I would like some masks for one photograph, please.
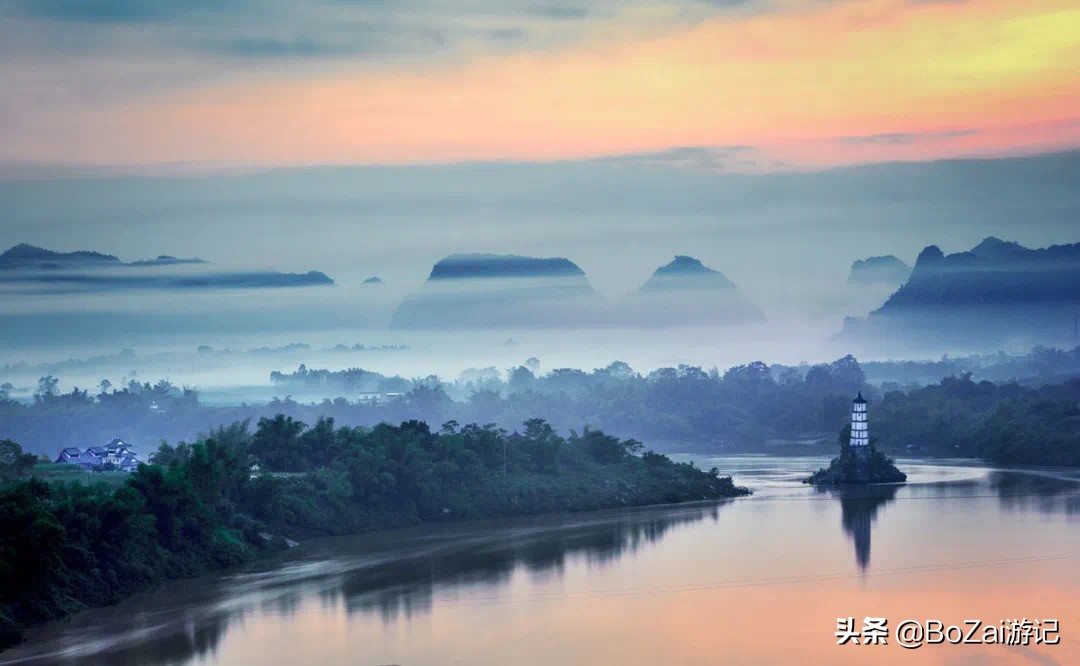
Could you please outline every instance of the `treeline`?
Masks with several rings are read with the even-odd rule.
[[[977,382],[967,375],[960,377],[949,377],[936,384],[905,392],[895,390],[886,392],[871,408],[871,432],[876,434],[883,449],[889,451],[980,457],[996,463],[1061,466],[1080,466],[1080,377],[1074,377],[1060,384],[1051,384],[1033,390],[1014,383],[996,384],[986,380]]]
[[[593,371],[559,369],[540,375],[525,365],[511,370],[505,382],[497,371],[472,371],[465,380],[446,385],[434,377],[407,381],[406,391],[383,394],[379,400],[339,398],[301,404],[287,396],[262,405],[208,406],[201,403],[195,390],[175,388],[166,382],[103,389],[95,395],[80,390],[59,394],[51,377],[43,378],[33,405],[0,398],[0,433],[52,457],[63,446],[88,446],[120,437],[144,452],[161,440],[190,440],[213,425],[283,414],[310,424],[326,416],[340,425],[365,426],[418,419],[430,422],[490,423],[509,430],[535,415],[545,416],[560,434],[584,423],[617,436],[649,441],[660,450],[712,452],[797,450],[798,443],[777,448],[777,442],[816,438],[823,442],[819,450],[833,450],[833,435],[848,421],[852,396],[860,389],[871,402],[871,428],[889,455],[976,456],[996,462],[1053,465],[1080,465],[1074,417],[1078,395],[1076,377],[1044,386],[978,381],[968,372],[925,386],[869,382],[860,363],[850,355],[831,363],[805,367],[769,366],[759,361],[720,372],[693,366],[660,369],[643,376],[621,361]],[[360,371],[331,372],[304,368],[281,381],[322,384],[350,377],[362,384],[382,381],[377,374]]]
[[[561,368],[540,376],[525,366],[513,369],[505,386],[488,383],[491,378],[483,375],[465,384],[443,384],[435,376],[409,382],[407,391],[378,400],[338,398],[300,404],[287,396],[262,405],[211,406],[200,403],[196,390],[176,388],[167,382],[104,386],[96,394],[77,388],[65,394],[57,391],[55,378],[43,377],[31,404],[0,398],[0,433],[24,444],[30,450],[54,455],[64,446],[84,446],[118,437],[142,449],[161,440],[190,440],[209,426],[282,413],[312,424],[321,417],[333,417],[338,424],[371,426],[417,419],[437,424],[447,421],[490,423],[509,429],[536,415],[543,415],[562,434],[583,423],[619,436],[646,440],[671,450],[714,450],[723,445],[751,450],[768,438],[793,436],[807,432],[834,433],[844,423],[851,396],[866,384],[857,360],[849,356],[835,362],[810,368],[804,377],[796,373],[776,379],[766,364],[757,362],[720,372],[687,365],[659,369],[644,377],[621,361],[591,372]],[[326,377],[328,372],[304,370],[299,381]]]
[[[617,361],[606,367],[589,372],[565,368],[538,375],[539,360],[531,357],[524,365],[503,371],[495,367],[470,368],[462,372],[456,380],[446,381],[433,376],[409,379],[358,368],[340,370],[314,369],[302,364],[293,372],[270,372],[271,384],[299,394],[319,393],[352,397],[359,393],[382,392],[387,393],[406,392],[419,385],[441,385],[452,398],[465,401],[476,390],[491,390],[505,394],[527,389],[550,393],[567,388],[586,388],[591,384],[612,379],[625,381],[654,379],[670,372],[672,368],[662,368],[644,376],[636,373],[628,364]],[[1030,386],[1038,386],[1050,382],[1061,382],[1080,374],[1080,347],[1065,349],[1037,346],[1024,354],[1010,354],[1003,352],[952,357],[946,355],[938,360],[887,360],[857,364],[859,369],[845,378],[853,381],[859,378],[887,389],[894,388],[912,389],[939,382],[942,378],[970,374],[976,381],[1015,382]],[[779,364],[767,366],[774,380],[784,383],[806,379],[815,384],[835,384],[838,366],[851,357],[829,364],[787,366]]]
[[[315,347],[310,344],[296,342],[272,347],[266,346],[247,349],[216,349],[207,345],[201,345],[193,351],[161,351],[150,353],[137,353],[134,349],[126,348],[116,352],[81,358],[70,358],[60,361],[33,363],[22,361],[0,365],[0,375],[6,376],[36,372],[50,374],[77,371],[97,370],[105,372],[120,366],[132,369],[164,363],[184,363],[203,370],[227,367],[227,363],[251,359],[278,359],[313,353],[397,352],[410,349],[404,345],[367,345],[359,343],[348,345],[339,343],[329,347]]]
[[[340,371],[331,371],[323,369],[309,369],[302,363],[296,371],[287,374],[277,371],[270,372],[271,383],[299,391],[337,391],[344,395],[354,395],[358,393],[385,393],[406,392],[417,384],[399,376],[388,377],[380,373],[359,368],[352,368]]]
[[[1030,386],[1040,386],[1047,383],[1061,383],[1072,377],[1080,375],[1080,345],[1070,350],[1036,346],[1029,353],[1014,355],[1003,352],[955,357],[945,356],[935,361],[915,361],[895,360],[864,363],[863,368],[869,381],[886,387],[911,388],[937,383],[943,378],[953,376],[959,377],[968,374],[977,381],[987,380],[995,382],[1015,382]]]
[[[284,415],[261,419],[252,433],[245,421],[226,426],[193,443],[164,444],[117,489],[104,484],[52,483],[33,478],[0,484],[0,647],[17,642],[24,628],[90,606],[109,604],[156,583],[244,561],[262,550],[284,546],[284,539],[349,533],[452,519],[582,510],[729,497],[747,493],[714,469],[707,472],[642,449],[640,441],[618,439],[591,428],[562,438],[542,419],[527,420],[521,433],[485,426],[447,423],[436,433],[420,420],[368,428],[336,427],[331,419],[320,420],[311,427]],[[9,478],[27,473],[0,461],[0,470]],[[29,463],[12,443],[10,449],[20,467]]]

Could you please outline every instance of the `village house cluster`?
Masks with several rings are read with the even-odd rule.
[[[75,464],[88,471],[97,471],[112,469],[128,472],[134,471],[141,462],[137,455],[125,442],[117,438],[102,446],[89,447],[82,452],[76,447],[69,447],[62,450],[55,462]]]

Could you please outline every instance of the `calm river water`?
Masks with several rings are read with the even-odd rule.
[[[823,458],[695,457],[700,467],[716,466],[756,491],[754,496],[726,502],[468,523],[322,540],[229,574],[179,582],[111,608],[89,611],[34,631],[27,645],[0,654],[0,664],[161,665],[384,665],[743,664],[1080,664],[1080,470],[1006,472],[963,462],[901,461],[910,478],[906,486],[823,492],[801,485],[797,479],[826,462]],[[836,645],[837,618],[850,616],[860,629],[865,616],[888,618],[890,629],[904,619],[937,619],[948,625],[976,619],[998,626],[1003,619],[1057,619],[1061,644],[1051,646],[933,645],[904,650],[889,633],[888,645]]]

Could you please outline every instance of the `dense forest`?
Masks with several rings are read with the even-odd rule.
[[[420,420],[370,428],[338,427],[325,418],[309,426],[287,415],[260,419],[253,431],[245,421],[221,427],[194,443],[163,444],[121,484],[54,482],[34,478],[34,459],[9,440],[0,445],[0,648],[18,641],[24,628],[90,606],[113,603],[155,583],[245,561],[263,550],[285,547],[286,539],[350,533],[453,519],[583,510],[730,497],[748,493],[714,469],[707,472],[643,449],[641,442],[620,439],[590,428],[563,438],[541,419],[526,420],[521,432],[447,421],[436,433]]]
[[[1080,376],[1080,347],[1065,349],[1038,346],[1023,354],[1008,354],[1004,352],[951,357],[946,355],[937,360],[894,360],[862,363],[868,381],[885,386],[912,388],[923,385],[936,383],[945,377],[969,374],[976,380],[987,380],[997,382],[1015,382],[1030,386],[1039,386],[1049,383],[1061,383],[1074,376]]]
[[[870,424],[882,450],[890,455],[975,456],[1001,463],[1080,465],[1077,421],[1080,380],[1075,372],[1063,379],[1032,381],[1023,371],[1058,377],[1080,362],[1079,348],[1069,351],[1038,349],[1025,357],[987,358],[981,372],[1005,373],[1006,365],[1026,380],[992,382],[967,371],[931,383],[869,382],[864,366],[851,356],[815,366],[769,366],[758,361],[722,372],[691,366],[659,369],[643,376],[621,361],[591,372],[562,368],[540,375],[531,362],[502,373],[493,368],[469,371],[453,383],[433,377],[408,380],[359,369],[336,371],[301,368],[291,373],[275,373],[274,381],[290,393],[309,387],[341,391],[342,397],[306,403],[284,397],[259,405],[215,406],[201,404],[196,390],[177,388],[165,381],[112,387],[104,383],[96,394],[80,389],[60,394],[55,377],[43,377],[31,404],[0,396],[0,432],[33,452],[55,457],[61,447],[98,444],[119,436],[145,454],[161,441],[191,440],[216,425],[283,414],[308,423],[331,417],[340,425],[365,426],[418,419],[430,422],[490,423],[509,430],[535,415],[544,416],[560,434],[585,424],[612,434],[651,442],[658,450],[712,452],[821,452],[834,450],[834,435],[847,421],[852,396],[860,389],[871,402]],[[894,363],[894,372],[927,373],[926,365]],[[881,363],[867,364],[880,377],[884,371]],[[971,356],[960,367],[977,365]]]

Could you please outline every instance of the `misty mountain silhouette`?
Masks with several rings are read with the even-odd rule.
[[[579,276],[584,279],[585,274],[577,265],[565,258],[539,258],[515,255],[475,254],[454,254],[437,262],[430,273],[429,280],[440,280],[478,278],[560,277],[572,277]]]
[[[676,255],[672,262],[658,268],[639,290],[644,291],[670,289],[693,285],[707,286],[713,288],[732,289],[737,287],[720,272],[704,266],[700,260],[687,255]]]
[[[1024,305],[1037,303],[1067,304],[1080,302],[1080,243],[1032,250],[1015,243],[1009,243],[990,236],[970,251],[946,255],[937,246],[929,246],[920,253],[909,279],[877,312],[888,313],[910,307],[964,305]]]
[[[1012,259],[1026,256],[1038,251],[1031,250],[1015,242],[1008,242],[992,236],[986,238],[971,250],[970,253],[981,259]]]
[[[0,269],[13,269],[17,268],[38,269],[48,269],[78,266],[106,265],[119,266],[124,264],[115,256],[92,251],[78,251],[67,253],[56,252],[28,244],[22,243],[15,246],[0,254]]]
[[[145,269],[209,265],[206,261],[196,258],[179,258],[168,255],[127,263],[112,255],[92,251],[58,252],[23,243],[15,246],[0,254],[0,283],[18,286],[16,290],[31,293],[62,293],[72,291],[93,291],[115,289],[159,289],[264,288],[325,285],[335,284],[327,275],[316,271],[298,274],[269,271],[241,272],[215,271],[183,272],[151,272]]]
[[[0,269],[38,269],[45,270],[69,268],[118,267],[127,266],[134,267],[165,266],[187,264],[206,264],[207,262],[198,258],[179,258],[168,255],[160,255],[156,258],[125,263],[115,256],[94,251],[57,252],[29,244],[21,243],[0,254]]]
[[[699,259],[685,255],[677,255],[671,262],[657,269],[643,285],[632,295],[627,304],[627,316],[641,324],[656,325],[715,324],[734,324],[765,321],[765,315],[744,296],[738,286],[722,273],[705,266]]]
[[[911,273],[911,267],[893,255],[870,257],[864,260],[858,260],[853,263],[847,280],[848,284],[861,286],[878,284],[898,286],[907,281]]]
[[[587,281],[585,274],[577,265],[565,258],[541,258],[513,255],[475,254],[455,254],[442,259],[434,265],[426,282],[417,292],[405,298],[395,311],[391,321],[391,328],[428,329],[547,327],[578,324],[595,317],[603,304],[602,299]]]
[[[164,266],[179,265],[206,264],[210,262],[197,258],[180,258],[168,255],[160,255],[153,259],[130,262],[128,265],[133,266]]]
[[[1080,315],[1080,243],[1052,246],[1041,249],[1030,249],[1016,243],[989,236],[969,251],[947,255],[937,246],[928,246],[920,253],[909,279],[883,305],[864,320],[849,319],[845,323],[845,334],[866,338],[881,336],[999,344],[1008,338],[1023,338],[1031,342],[1067,343],[1074,335],[1074,319]]]

